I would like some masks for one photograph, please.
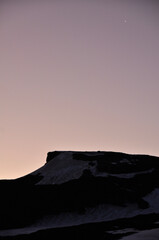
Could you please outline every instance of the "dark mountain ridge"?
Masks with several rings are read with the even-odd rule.
[[[141,224],[138,219],[147,219],[147,223],[141,228],[146,229],[159,226],[155,224],[159,219],[159,208],[158,204],[159,196],[159,157],[144,155],[132,155],[123,153],[107,152],[59,152],[57,151],[48,153],[45,165],[34,172],[23,177],[13,180],[0,180],[1,200],[0,239],[14,239],[19,236],[25,235],[25,239],[31,239],[32,236],[40,238],[38,231],[43,231],[44,235],[49,231],[55,239],[59,238],[60,234],[64,234],[71,239],[85,239],[79,237],[83,234],[88,237],[93,233],[90,229],[91,224],[97,228],[93,230],[94,235],[101,235],[100,239],[118,239],[120,236],[130,234],[132,230],[128,233],[116,234],[108,233],[109,230],[114,228],[117,223],[120,228],[125,228],[127,223],[133,222],[132,218],[136,218],[137,226],[129,224],[132,228],[139,229]],[[72,233],[79,236],[71,238]]]

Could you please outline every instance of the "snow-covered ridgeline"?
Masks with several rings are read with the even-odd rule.
[[[84,169],[86,169],[89,167],[87,162],[79,160],[74,160],[72,154],[72,152],[63,152],[60,154],[51,161],[49,162],[45,165],[34,172],[32,174],[34,175],[39,174],[44,177],[43,178],[42,180],[38,182],[38,185],[53,184],[60,184],[69,181],[73,179],[78,179],[83,173]]]
[[[39,175],[43,177],[42,180],[37,183],[38,185],[53,184],[60,184],[71,180],[80,178],[82,175],[84,170],[86,169],[90,170],[93,175],[99,177],[97,176],[105,177],[112,176],[120,178],[132,178],[136,175],[143,174],[151,173],[154,171],[154,167],[146,171],[141,171],[129,173],[125,173],[113,174],[105,172],[99,172],[97,169],[97,162],[95,161],[94,160],[92,166],[89,161],[77,160],[73,158],[73,153],[75,152],[66,151],[68,152],[62,152],[58,155],[52,160],[50,161],[45,165],[34,172],[33,171],[32,175],[41,174]],[[101,153],[90,152],[86,153],[85,154],[85,155],[90,156],[95,156],[104,155]],[[132,164],[126,159],[122,159],[124,160],[119,161],[119,163],[127,163]],[[117,163],[112,161],[112,165],[116,165]]]

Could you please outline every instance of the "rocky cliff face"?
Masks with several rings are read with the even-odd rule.
[[[159,158],[145,155],[131,155],[122,153],[110,152],[55,152],[48,153],[45,165],[34,172],[18,179],[5,181],[0,180],[1,200],[0,239],[23,239],[25,234],[25,239],[44,239],[58,239],[63,236],[73,239],[87,239],[96,236],[96,239],[116,239],[140,230],[151,229],[158,227],[159,213]]]

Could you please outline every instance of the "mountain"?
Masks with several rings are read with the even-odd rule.
[[[39,239],[55,239],[83,240],[87,239],[108,240],[123,239],[127,240],[138,239],[147,239],[144,236],[157,236],[153,239],[158,239],[159,227],[159,158],[154,156],[144,155],[136,155],[114,152],[84,152],[62,151],[56,151],[48,153],[45,165],[33,172],[23,177],[12,180],[0,180],[0,239],[19,239],[24,240]],[[151,240],[151,237],[147,238]]]

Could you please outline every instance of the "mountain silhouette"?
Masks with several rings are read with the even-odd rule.
[[[0,201],[0,239],[47,239],[62,239],[66,238],[76,240],[90,239],[92,238],[101,240],[124,239],[138,239],[145,235],[154,234],[158,235],[159,221],[159,158],[154,156],[128,154],[116,152],[102,152],[104,151],[92,152],[62,151],[54,151],[47,154],[46,162],[44,166],[25,176],[12,180],[0,180],[0,190],[1,194]]]

